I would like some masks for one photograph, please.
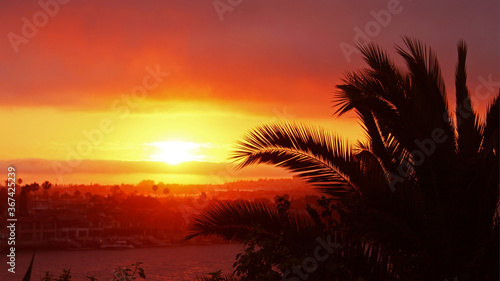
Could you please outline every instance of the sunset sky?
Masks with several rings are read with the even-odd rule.
[[[316,124],[333,130],[352,140],[364,137],[353,115],[334,119],[333,97],[343,73],[365,67],[360,55],[349,51],[356,37],[364,37],[383,46],[395,56],[394,44],[402,44],[401,35],[408,35],[426,41],[438,55],[449,95],[454,94],[454,70],[457,59],[456,44],[460,38],[468,43],[468,84],[477,106],[482,110],[499,90],[499,17],[499,0],[476,1],[283,1],[245,0],[196,1],[192,0],[150,1],[79,1],[3,1],[0,10],[0,99],[0,128],[3,132],[0,165],[7,178],[7,166],[14,164],[20,177],[28,182],[48,180],[59,183],[136,183],[145,178],[168,183],[216,183],[245,178],[290,176],[279,169],[261,166],[235,173],[227,163],[231,147],[251,128],[263,123],[285,120]]]

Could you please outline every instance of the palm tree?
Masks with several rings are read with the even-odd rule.
[[[29,185],[31,191],[33,191],[33,195],[35,200],[35,208],[37,204],[36,199],[36,193],[40,188],[40,184],[39,184],[36,182],[33,183]]]
[[[73,197],[76,198],[80,198],[80,197],[82,194],[80,190],[75,190],[74,194],[73,192]]]
[[[22,215],[27,215],[29,212],[29,199],[28,194],[30,190],[28,185],[26,185],[21,188],[21,191],[19,195],[19,214]]]
[[[379,267],[384,262],[398,280],[498,280],[499,156],[499,100],[497,95],[489,106],[485,117],[481,119],[472,106],[470,94],[466,85],[466,62],[467,48],[464,42],[458,43],[458,60],[455,76],[456,113],[450,110],[444,85],[437,59],[432,50],[417,40],[404,37],[405,48],[397,46],[397,53],[406,61],[407,71],[400,70],[380,47],[372,44],[363,45],[359,48],[370,68],[346,74],[339,89],[336,99],[337,116],[355,111],[366,134],[366,140],[353,145],[335,134],[320,128],[294,123],[277,123],[260,126],[252,131],[239,143],[234,155],[240,168],[259,163],[269,164],[285,168],[303,178],[340,202],[343,240],[375,249]],[[252,228],[241,214],[239,203],[230,203],[224,212],[219,205],[201,214],[191,227],[192,235],[214,235],[238,241],[226,235],[229,230],[242,234]],[[228,222],[218,220],[229,214],[235,216],[225,230],[218,227]],[[363,256],[373,252],[360,251]]]
[[[20,177],[17,181],[17,185],[20,187],[22,183],[22,179]],[[4,183],[5,183],[5,187],[6,187],[10,186],[8,185],[9,181],[7,180],[5,180]]]
[[[153,185],[152,188],[152,189],[155,193],[155,197],[156,197],[157,189],[158,191],[158,186],[157,185]]]
[[[47,206],[48,208],[48,192],[52,186],[52,184],[48,181],[44,181],[46,182],[42,183],[42,186],[46,196],[46,200]]]

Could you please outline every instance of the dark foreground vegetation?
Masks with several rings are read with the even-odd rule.
[[[307,212],[289,212],[287,200],[279,199],[275,205],[241,201],[218,203],[196,217],[191,224],[191,233],[187,238],[213,236],[245,244],[245,251],[237,256],[232,277],[225,277],[218,271],[201,280],[386,280],[461,280],[499,280],[498,240],[499,158],[499,102],[497,93],[492,93],[486,115],[481,117],[474,109],[466,82],[466,44],[458,43],[458,60],[455,76],[455,111],[451,110],[436,57],[429,48],[417,40],[404,38],[405,47],[397,47],[397,51],[406,63],[406,71],[399,70],[380,47],[371,44],[359,47],[370,68],[346,74],[335,99],[337,115],[355,112],[366,133],[366,140],[353,145],[334,133],[318,128],[295,123],[277,123],[264,125],[253,130],[240,142],[234,156],[241,168],[261,163],[284,167],[317,187],[326,196],[319,200],[316,207],[307,207]]]

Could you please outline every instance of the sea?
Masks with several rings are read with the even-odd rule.
[[[146,274],[146,280],[156,281],[169,280],[193,280],[197,277],[206,276],[208,272],[221,270],[225,273],[231,273],[236,254],[242,251],[242,244],[213,244],[209,245],[191,245],[171,246],[159,248],[143,248],[120,250],[88,250],[82,251],[50,250],[36,251],[31,281],[39,281],[47,271],[59,277],[63,269],[71,269],[72,281],[89,280],[86,276],[94,276],[99,281],[111,281],[114,269],[141,262]],[[21,281],[28,267],[33,253],[29,251],[16,252],[16,264],[15,273],[9,273],[6,254],[1,258],[3,262],[0,270],[0,280],[11,281]]]

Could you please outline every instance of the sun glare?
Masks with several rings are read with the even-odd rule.
[[[156,148],[154,153],[151,157],[151,159],[157,161],[161,161],[173,165],[179,164],[185,162],[200,160],[200,156],[195,154],[200,146],[199,144],[193,142],[171,141],[164,142],[156,142],[149,144],[153,147]]]

